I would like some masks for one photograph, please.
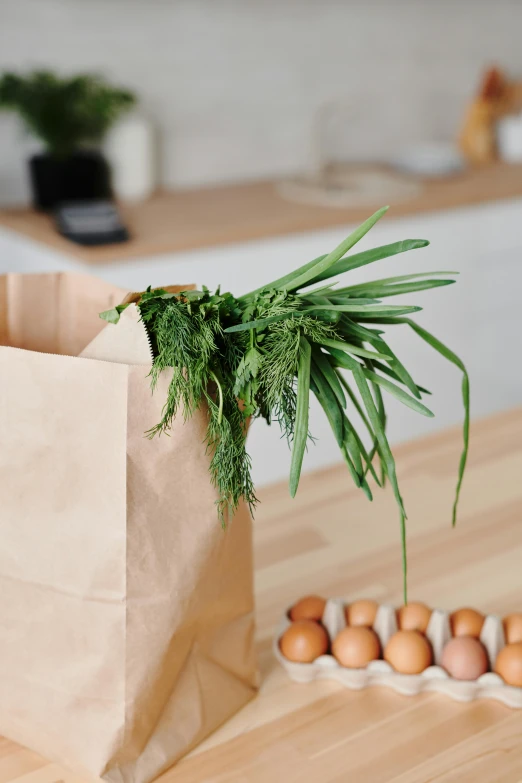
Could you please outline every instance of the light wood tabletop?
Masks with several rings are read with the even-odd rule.
[[[287,200],[280,196],[275,181],[252,182],[158,193],[143,203],[120,205],[122,216],[131,233],[130,242],[89,248],[75,244],[58,234],[50,216],[25,208],[0,210],[0,226],[14,231],[45,246],[88,264],[97,265],[215,246],[359,223],[384,204],[380,201],[360,207],[341,208]],[[467,169],[452,177],[430,179],[423,182],[420,193],[394,204],[393,215],[399,217],[417,213],[443,210],[522,196],[522,165],[496,163],[491,165]]]
[[[400,545],[397,513],[390,492],[378,493],[372,505],[351,486],[343,465],[304,477],[294,502],[283,485],[261,490],[261,504],[255,526],[256,580],[258,633],[257,640],[262,679],[259,696],[161,779],[163,783],[462,783],[520,783],[522,779],[522,712],[485,699],[462,705],[434,692],[408,698],[381,687],[353,692],[326,680],[303,685],[290,682],[270,651],[272,635],[283,611],[296,599],[311,592],[329,596],[364,597],[399,604],[401,596]],[[485,612],[502,614],[522,609],[522,409],[473,423],[470,457],[457,528],[450,528],[450,513],[462,435],[458,428],[396,449],[399,476],[409,516],[410,597],[444,609],[470,605]],[[7,741],[0,744],[0,783],[77,783],[68,772]]]

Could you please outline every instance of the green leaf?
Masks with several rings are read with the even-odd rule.
[[[221,425],[223,416],[224,400],[223,391],[222,386],[219,379],[216,374],[212,370],[208,373],[216,385],[218,393],[218,414],[217,421],[218,425]]]
[[[224,329],[225,333],[233,333],[255,329],[262,330],[272,323],[290,319],[296,317],[300,317],[306,313],[303,311],[294,310],[265,318],[247,322],[245,323],[239,323]]]
[[[333,273],[325,274],[329,270],[364,236],[387,211],[389,207],[385,206],[377,211],[354,231],[312,269],[308,269],[295,277],[287,288],[290,291],[294,291],[313,281],[318,282],[326,277],[331,278]]]
[[[363,372],[365,377],[372,382],[381,386],[403,403],[414,410],[428,417],[433,417],[434,414],[418,400],[411,396],[398,386],[370,370],[364,369]]]
[[[329,348],[332,348],[350,353],[359,356],[371,358],[387,360],[391,358],[390,356],[365,349],[361,347],[342,341],[335,340],[327,338],[323,338],[321,344]]]
[[[442,356],[456,366],[463,373],[462,386],[462,395],[464,410],[463,439],[463,448],[460,459],[458,473],[458,477],[452,515],[452,523],[454,527],[457,519],[457,512],[462,483],[466,465],[469,447],[470,402],[470,393],[469,376],[465,366],[461,359],[450,349],[434,336],[415,322],[408,319],[403,319],[403,323],[408,325],[428,344],[433,348]]]
[[[400,325],[405,324],[409,326],[427,343],[445,358],[463,372],[462,389],[462,395],[464,410],[463,439],[463,448],[459,464],[458,477],[452,516],[452,525],[456,524],[458,504],[468,455],[469,445],[470,399],[469,377],[464,364],[458,356],[429,332],[412,320],[407,318],[395,318],[378,317],[361,320],[388,325]]]
[[[346,398],[338,376],[328,360],[327,356],[321,352],[320,347],[315,347],[313,351],[313,358],[321,372],[328,382],[339,403],[343,409],[346,408]]]
[[[309,281],[309,284],[315,284],[327,279],[392,256],[415,249],[426,247],[430,243],[426,240],[404,240],[368,250],[339,260],[334,264],[325,272],[319,272],[314,278]]]
[[[174,294],[169,294],[165,289],[161,288],[151,289],[150,285],[146,291],[141,294],[140,300],[140,304],[155,298],[171,298],[177,296]]]
[[[370,381],[371,385],[373,389],[380,418],[384,430],[386,429],[387,417],[384,403],[382,395],[379,386],[374,381]],[[373,370],[373,365],[369,363],[369,368]],[[363,374],[365,371],[363,368]]]
[[[338,376],[342,385],[346,391],[358,413],[373,441],[375,441],[375,435],[373,430],[354,392],[350,385],[342,374],[338,372]]]
[[[337,324],[340,320],[342,316],[340,312],[339,312],[334,309],[325,308],[325,309],[318,312],[313,313],[314,317],[318,320],[327,322],[333,324]],[[303,315],[308,314],[313,314],[309,311],[300,311]]]
[[[304,265],[296,270],[252,291],[240,298],[242,301],[250,299],[263,292],[273,289],[284,289],[290,291],[294,291],[315,280],[316,276],[322,274],[355,245],[387,211],[388,206],[379,210],[360,226],[354,232],[329,254],[320,256]],[[325,275],[326,278],[332,275]]]
[[[338,328],[342,333],[350,336],[354,336],[360,340],[365,341],[369,341],[378,336],[384,333],[382,330],[373,329],[369,329],[352,320],[348,315],[344,314],[341,319]]]
[[[367,481],[366,476],[364,473],[361,480],[361,487],[368,500],[371,502],[373,501],[373,495],[370,487]]]
[[[427,290],[439,287],[444,287],[455,283],[455,280],[447,279],[429,279],[429,280],[407,283],[392,285],[378,284],[378,281],[359,287],[355,291],[349,288],[339,289],[333,293],[337,297],[343,295],[360,294],[364,294],[371,297],[383,298]]]
[[[398,374],[387,365],[376,360],[372,361],[374,368],[394,379],[396,381],[400,383],[405,383]],[[415,384],[415,389],[416,387],[418,393],[417,398],[422,394],[427,395],[431,395],[430,391],[422,386]]]
[[[356,314],[360,314],[364,316],[370,316],[374,314],[379,317],[388,316],[398,316],[421,311],[422,307],[413,306],[391,305],[374,304],[368,305],[346,304],[339,304],[335,305],[331,304],[329,305],[317,305],[301,312],[306,313],[312,313],[317,311],[329,309],[330,310]]]
[[[341,452],[351,475],[353,481],[356,487],[359,488],[361,487],[361,477],[359,476],[350,456],[347,446],[343,443],[340,448],[341,448]]]
[[[342,410],[329,384],[318,367],[312,359],[311,376],[317,389],[316,395],[327,416],[335,436],[338,446],[342,447],[344,440],[343,415]]]
[[[118,305],[111,309],[101,312],[99,315],[100,318],[112,324],[117,324],[120,318],[120,314],[129,306],[130,303]]]
[[[456,271],[432,271],[434,272],[415,273],[378,279],[342,288],[337,290],[337,293],[341,292],[356,293],[365,288],[374,285],[389,285],[425,278],[430,278],[434,276],[438,277],[442,275],[449,275],[456,276],[460,273]]]
[[[347,296],[343,297],[337,297],[333,295],[327,297],[324,295],[314,295],[307,297],[300,297],[309,310],[330,308],[333,305],[340,306],[338,305],[363,306],[381,303],[378,299],[372,298],[352,298]]]
[[[304,299],[319,295],[327,295],[335,293],[335,289],[334,286],[338,284],[335,282],[331,282],[314,289],[310,290],[298,295]],[[320,257],[324,258],[325,256]]]
[[[234,394],[239,395],[244,386],[257,376],[262,360],[262,355],[255,347],[251,347],[245,354],[237,367],[234,388]]]
[[[355,436],[353,428],[348,418],[345,413],[343,419],[344,443],[352,459],[356,471],[359,477],[360,482],[364,472],[362,462],[362,457],[358,442]]]
[[[381,487],[381,483],[373,467],[372,461],[376,453],[380,456],[378,452],[377,443],[375,434],[367,417],[349,383],[341,373],[337,372],[339,378],[341,383],[348,395],[357,412],[368,432],[372,441],[372,448],[366,458],[367,468],[372,474],[377,484]],[[363,444],[355,429],[353,430],[358,439],[362,454],[363,452]]]
[[[372,462],[375,452],[372,448],[372,454],[370,455],[367,451],[361,439],[356,430],[352,427],[353,434],[356,440],[361,454],[365,462],[365,468],[363,474],[364,477],[368,472],[370,472],[378,486],[382,488],[382,483],[378,477],[373,465]],[[352,426],[349,421],[349,426]]]
[[[252,303],[246,307],[243,311],[241,318],[241,320],[243,323],[251,321],[254,314],[256,307],[256,303]]]
[[[114,308],[101,312],[99,315],[100,318],[112,324],[117,324],[120,318],[120,314],[116,308]]]
[[[406,539],[406,514],[397,479],[395,461],[387,440],[380,416],[370,392],[362,369],[358,363],[354,361],[353,376],[364,404],[377,439],[385,470],[391,484],[399,510],[401,533],[403,569],[403,593],[404,603],[407,603],[407,562]]]
[[[375,399],[378,412],[384,433],[386,432],[387,422],[387,416],[383,398],[380,388],[377,384],[371,382],[371,385]],[[381,459],[381,481],[384,488],[387,474],[385,462]],[[368,362],[370,369],[373,369],[373,363]]]
[[[369,315],[366,313],[357,317],[358,322],[365,324],[392,325],[400,325],[405,322],[400,316],[400,314],[393,314],[387,315],[381,314]]]
[[[404,605],[408,603],[407,577],[408,571],[407,545],[406,516],[404,512],[400,512],[400,521],[401,543],[402,570],[403,574],[403,599]]]
[[[299,350],[299,360],[297,380],[297,404],[293,445],[290,472],[290,495],[295,497],[299,483],[308,435],[310,378],[311,364],[311,347],[309,342],[301,335]]]
[[[405,385],[417,399],[420,399],[421,395],[416,385],[411,376],[387,343],[380,337],[372,337],[370,340],[373,346],[386,352],[391,358],[389,361],[390,368],[394,371],[399,381]]]
[[[328,351],[331,355],[335,361],[335,365],[342,368],[350,370],[352,369],[354,359],[344,349],[342,350],[329,346]],[[343,346],[345,345],[343,342]]]
[[[395,313],[399,315],[414,313],[422,309],[414,306],[398,306],[388,305],[384,306],[376,305],[359,305],[355,304],[345,305],[318,305],[302,310],[294,310],[261,319],[236,324],[225,329],[225,333],[233,333],[255,329],[262,330],[272,323],[301,317],[307,315],[316,315],[319,319],[323,314],[328,321],[338,322],[340,312],[377,312],[381,314]]]
[[[284,276],[266,285],[260,287],[242,296],[239,301],[246,301],[252,299],[259,294],[274,289],[279,290],[287,290],[296,276],[314,268],[327,257],[327,254],[323,254]]]

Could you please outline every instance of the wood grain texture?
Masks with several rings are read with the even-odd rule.
[[[26,209],[0,209],[0,225],[84,262],[95,265],[213,246],[359,223],[383,204],[343,209],[296,203],[285,200],[278,195],[274,182],[264,181],[253,183],[159,193],[143,203],[134,205],[121,204],[122,218],[133,236],[129,242],[96,248],[81,247],[60,236],[48,216]],[[420,194],[414,198],[397,204],[392,211],[394,217],[439,210],[522,196],[522,165],[495,164],[490,166],[473,168],[451,178],[426,181]]]
[[[368,597],[399,604],[401,595],[400,552],[398,519],[391,492],[378,493],[372,505],[351,485],[343,465],[328,470],[303,477],[296,499],[290,500],[286,486],[279,485],[261,490],[261,504],[255,526],[257,617],[257,644],[263,680],[259,696],[161,779],[163,783],[435,783],[520,783],[522,779],[522,713],[488,700],[462,705],[436,693],[406,698],[382,687],[352,692],[328,680],[302,685],[290,682],[271,654],[271,637],[284,608],[306,593],[317,592],[325,596]],[[463,488],[460,518],[456,530],[449,527],[461,433],[456,429],[396,449],[399,476],[409,516],[410,598],[448,609],[470,604],[485,612],[506,613],[522,607],[522,409],[473,423],[469,467]],[[77,783],[78,778],[8,741],[0,741],[0,783]]]

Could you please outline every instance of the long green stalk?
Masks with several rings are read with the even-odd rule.
[[[290,493],[293,498],[297,492],[308,435],[309,399],[311,356],[311,345],[305,338],[301,336],[299,350],[299,364],[297,378],[298,387],[297,396],[297,405],[294,440],[290,472]]]

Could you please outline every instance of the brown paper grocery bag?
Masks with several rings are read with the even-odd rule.
[[[96,313],[122,300],[122,292],[96,280],[70,275],[0,277],[1,337],[5,347],[0,347],[0,677],[0,733],[90,777],[141,783],[155,778],[247,702],[255,692],[256,674],[253,646],[251,519],[243,507],[223,532],[218,522],[204,443],[206,419],[203,408],[186,423],[176,419],[170,436],[148,440],[143,433],[159,420],[169,378],[164,374],[154,395],[150,391],[148,343],[134,304],[124,311],[119,326],[103,325]],[[104,360],[58,354],[79,353],[101,328],[85,355],[102,355]],[[113,348],[126,363],[108,355]]]

